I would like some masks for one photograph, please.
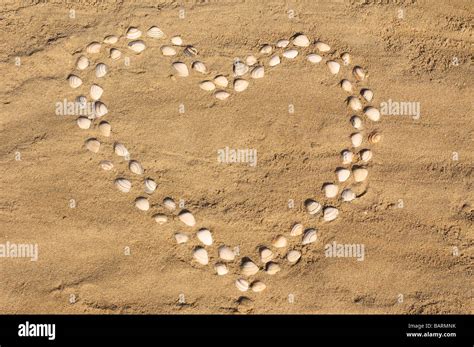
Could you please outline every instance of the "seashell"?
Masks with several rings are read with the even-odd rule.
[[[273,67],[279,64],[280,64],[281,61],[279,56],[277,55],[275,55],[270,58],[268,63],[270,67]]]
[[[285,39],[281,39],[276,42],[276,47],[280,48],[284,48],[288,46],[290,42],[290,41]]]
[[[135,201],[135,206],[140,210],[144,211],[148,211],[150,207],[150,204],[147,198],[143,197],[137,197]]]
[[[176,71],[178,76],[182,77],[186,77],[189,75],[189,71],[187,66],[184,63],[180,62],[176,62],[172,64],[173,67]]]
[[[114,146],[114,150],[117,155],[123,157],[125,157],[129,155],[129,151],[127,149],[123,144],[119,143],[115,143]]]
[[[319,41],[315,43],[315,47],[321,52],[327,52],[331,50],[330,46],[327,44],[320,41]]]
[[[247,89],[249,85],[249,82],[243,79],[237,79],[235,80],[234,81],[234,90],[237,92],[241,92]]]
[[[173,36],[170,40],[173,45],[179,46],[183,45],[183,41],[181,37],[179,36]]]
[[[372,144],[375,144],[380,142],[381,141],[382,135],[379,133],[375,131],[368,135],[368,142]]]
[[[113,169],[113,163],[111,161],[107,160],[102,160],[99,164],[102,169],[106,171],[109,171]]]
[[[355,183],[356,182],[362,182],[367,178],[368,174],[368,170],[364,168],[360,167],[353,169],[353,174]]]
[[[95,70],[96,77],[100,78],[105,76],[107,73],[108,68],[106,67],[108,66],[103,63],[100,63],[96,65]]]
[[[210,81],[204,81],[199,84],[200,88],[206,91],[213,91],[216,87],[214,83]]]
[[[305,202],[305,206],[308,213],[312,215],[314,215],[320,212],[322,207],[318,202],[311,199],[307,199]]]
[[[362,129],[363,125],[362,123],[362,119],[360,117],[356,116],[352,116],[350,120],[350,121],[352,125],[355,129]]]
[[[266,285],[262,282],[260,281],[256,281],[251,284],[251,288],[253,292],[261,292],[266,289]]]
[[[295,46],[302,47],[307,47],[310,45],[310,41],[306,35],[302,34],[301,34],[299,35],[298,35],[293,39],[293,43]]]
[[[348,202],[354,200],[356,197],[356,195],[351,189],[347,188],[342,191],[341,196],[343,201]]]
[[[297,224],[294,224],[290,232],[290,235],[293,236],[298,236],[302,234],[303,232],[303,225],[299,223],[295,223]]]
[[[142,33],[138,28],[134,27],[130,27],[127,32],[126,35],[127,39],[135,40],[135,39],[139,38],[142,34]]]
[[[350,93],[354,92],[353,91],[353,87],[352,84],[349,80],[345,79],[343,79],[340,84],[342,89],[347,92]]]
[[[302,245],[306,245],[312,243],[314,243],[317,239],[317,232],[315,229],[311,228],[312,229],[307,229],[304,234],[302,240]]]
[[[146,47],[145,43],[141,40],[136,40],[138,41],[133,41],[129,42],[128,47],[133,51],[137,53],[140,53],[146,49]]]
[[[188,242],[189,238],[189,236],[188,235],[184,233],[179,232],[174,234],[177,244],[182,244]]]
[[[256,57],[252,55],[248,56],[247,56],[245,60],[246,60],[246,64],[249,66],[253,66],[254,65],[258,62]]]
[[[94,115],[99,118],[107,114],[108,113],[108,109],[106,105],[103,103],[99,101],[95,101],[97,102],[94,102]]]
[[[245,261],[241,264],[241,271],[244,276],[252,276],[256,274],[259,270],[259,268],[256,264],[249,260]]]
[[[91,125],[92,121],[88,118],[86,117],[82,117],[82,116],[78,118],[76,122],[79,127],[79,128],[84,129],[89,129]]]
[[[198,54],[198,50],[194,47],[192,46],[188,46],[183,50],[184,54],[188,57],[192,57],[197,55]]]
[[[281,270],[280,266],[276,263],[274,262],[270,262],[266,264],[266,270],[265,270],[267,274],[272,275],[276,274],[277,273]]]
[[[260,258],[263,264],[267,263],[273,259],[274,255],[272,251],[269,248],[263,247],[260,250]]]
[[[195,225],[196,223],[195,219],[191,212],[190,212],[187,210],[182,210],[179,214],[178,216],[181,222],[182,222],[186,225],[191,227]]]
[[[168,46],[166,45],[161,47],[161,51],[164,56],[172,56],[176,55],[176,51],[174,47]]]
[[[273,243],[273,247],[278,248],[282,248],[286,247],[288,243],[286,238],[284,236],[280,235],[274,239]]]
[[[155,26],[151,26],[147,31],[147,36],[158,39],[164,37],[164,34],[162,30]]]
[[[208,254],[206,250],[204,248],[200,247],[196,247],[193,252],[193,256],[196,261],[200,264],[203,265],[207,265],[209,261]]]
[[[207,73],[207,69],[204,63],[200,61],[195,61],[194,63],[193,61],[192,67],[194,70],[203,74]]]
[[[353,74],[356,79],[360,81],[364,80],[366,77],[366,73],[363,68],[359,66],[355,66],[353,69]]]
[[[132,185],[130,181],[126,179],[122,178],[119,178],[115,180],[115,184],[118,189],[122,192],[127,193],[131,190]]]
[[[96,101],[100,99],[104,91],[103,88],[96,84],[93,84],[90,89],[90,94],[92,99]]]
[[[86,140],[85,145],[88,150],[94,153],[96,153],[99,151],[101,143],[100,145],[100,143],[97,139],[93,138]]]
[[[129,168],[131,172],[135,174],[140,175],[144,173],[144,170],[142,166],[138,161],[134,160],[130,160],[129,164]]]
[[[340,168],[336,170],[336,175],[338,179],[339,182],[343,182],[347,181],[347,180],[350,176],[350,170],[344,168]]]
[[[333,198],[337,196],[338,194],[339,189],[337,185],[330,183],[329,184],[325,184],[323,187],[323,190],[327,198]]]
[[[358,132],[359,133],[354,133],[350,136],[351,142],[353,147],[359,147],[362,143],[363,142],[363,138],[362,134]]]
[[[176,204],[172,198],[168,197],[164,199],[163,202],[164,207],[171,211],[174,211],[176,208]]]
[[[109,55],[111,59],[116,60],[120,59],[122,53],[121,52],[121,51],[115,48],[111,48],[110,51]]]
[[[264,67],[262,66],[256,66],[256,67],[252,69],[251,73],[251,77],[255,79],[263,78],[264,76]]]
[[[353,162],[354,156],[353,152],[349,150],[344,150],[341,152],[342,160],[343,164],[348,165],[346,164],[350,164]]]
[[[380,120],[380,111],[377,109],[373,107],[369,106],[364,109],[364,113],[370,120],[375,122]]]
[[[224,88],[226,88],[228,85],[228,80],[225,76],[221,75],[214,77],[214,83],[218,86]]]
[[[216,263],[214,268],[217,274],[223,276],[221,275],[226,275],[228,273],[228,269],[226,265],[222,263]]]
[[[113,44],[117,43],[119,38],[118,37],[118,36],[113,35],[109,35],[104,38],[103,42],[107,44]]]
[[[233,71],[235,76],[242,76],[246,74],[249,70],[249,67],[244,63],[240,61],[236,61],[233,65]]]
[[[293,59],[297,57],[299,53],[296,49],[291,49],[282,53],[283,57],[287,58],[288,59]]]
[[[349,53],[345,52],[346,53],[341,54],[341,58],[345,66],[349,65],[351,62],[351,57]]]
[[[211,230],[209,230],[205,228],[201,228],[196,234],[197,238],[205,245],[209,246],[212,245],[213,241],[212,235],[210,231]]]
[[[76,64],[77,69],[81,70],[85,70],[89,66],[89,62],[88,58],[84,56],[80,56],[77,61]]]
[[[97,42],[91,42],[86,48],[86,52],[92,54],[94,54],[99,53],[101,48],[101,44]]]
[[[222,90],[215,92],[215,94],[214,94],[216,98],[220,100],[224,100],[228,98],[231,95],[227,92]]]
[[[226,261],[233,261],[235,258],[235,254],[233,250],[230,247],[226,246],[222,246],[218,248],[218,254],[220,258]]]
[[[371,102],[373,98],[374,94],[372,90],[366,88],[362,88],[360,92],[361,96],[368,102]]]
[[[82,79],[79,77],[75,75],[69,75],[67,79],[68,79],[69,85],[73,88],[77,88],[82,85]]]
[[[160,225],[162,225],[166,223],[167,221],[167,216],[165,214],[161,213],[158,213],[153,216],[153,219],[154,217],[156,223]]]
[[[274,48],[270,45],[268,44],[264,44],[266,45],[263,45],[260,49],[259,53],[261,54],[268,55],[272,53],[273,49]]]
[[[111,133],[111,126],[108,122],[104,121],[103,121],[99,123],[99,130],[102,135],[106,137],[109,137]]]
[[[359,156],[362,161],[367,162],[371,160],[373,155],[372,151],[368,149],[364,149],[359,152]]]
[[[357,112],[358,111],[362,110],[362,106],[361,102],[358,98],[354,96],[350,96],[347,100],[347,103],[349,107],[353,110]]]
[[[147,178],[144,182],[144,191],[148,194],[152,194],[156,189],[157,185],[155,181],[153,179]]]
[[[287,260],[292,264],[294,264],[298,262],[298,261],[301,257],[301,252],[300,252],[296,250],[291,250],[287,255]]]
[[[340,68],[340,64],[338,62],[331,60],[326,63],[329,70],[332,74],[337,74],[339,72]]]
[[[244,279],[240,279],[242,278],[238,279],[237,279],[235,283],[238,290],[244,292],[248,290],[249,288],[249,282]]]
[[[328,222],[332,221],[336,219],[339,213],[339,211],[337,208],[333,207],[325,207],[323,211],[323,217],[324,221]]]
[[[320,63],[322,61],[322,57],[320,55],[316,54],[312,53],[314,54],[310,54],[307,56],[307,60],[312,63],[315,64]]]

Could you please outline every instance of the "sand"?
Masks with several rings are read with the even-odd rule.
[[[473,5],[470,0],[436,1],[246,1],[174,2],[136,1],[82,1],[75,3],[56,1],[5,1],[0,6],[0,103],[0,243],[37,244],[39,259],[0,257],[0,309],[2,313],[397,313],[472,313],[472,265],[474,226],[473,151]],[[147,29],[155,24],[169,36],[180,35],[199,50],[199,56],[213,72],[231,73],[233,59],[258,52],[259,47],[300,32],[331,45],[334,58],[348,51],[354,62],[369,71],[368,85],[374,92],[373,106],[390,101],[420,103],[420,118],[404,115],[383,115],[380,122],[367,124],[366,131],[378,130],[384,138],[373,150],[368,181],[362,186],[363,196],[349,203],[324,198],[321,184],[335,181],[334,169],[340,165],[340,151],[350,146],[350,113],[343,101],[347,95],[338,85],[340,78],[329,74],[324,64],[311,65],[301,56],[268,72],[245,91],[222,102],[196,87],[203,78],[193,72],[187,79],[171,78],[170,60],[161,56],[158,40],[138,55],[122,49],[130,58],[130,65],[108,60],[110,72],[101,80],[113,133],[95,154],[85,150],[84,140],[97,135],[97,129],[81,130],[76,126],[76,117],[55,115],[55,104],[65,99],[72,101],[79,95],[65,81],[82,49],[92,41],[101,41],[108,34],[123,35],[130,26]],[[217,276],[210,265],[204,267],[192,260],[192,249],[199,241],[177,246],[173,234],[179,230],[194,234],[174,216],[162,226],[151,219],[152,212],[166,212],[160,202],[168,196],[192,211],[199,224],[212,230],[215,245],[239,246],[241,256],[249,256],[258,264],[258,248],[279,234],[287,235],[295,221],[318,230],[318,240],[302,250],[302,258],[292,267],[284,260],[285,250],[275,250],[283,269],[274,277],[261,272],[256,277],[268,286],[262,293],[240,292],[235,288],[239,262],[231,263],[229,275]],[[114,187],[113,179],[126,174],[138,188],[142,178],[130,175],[125,162],[113,155],[112,144],[119,139],[145,168],[145,176],[154,176],[159,186],[150,199],[154,211],[139,212],[132,203],[139,192],[123,194]],[[216,151],[227,148],[257,149],[257,165],[218,163]],[[338,207],[341,216],[327,224],[305,212],[304,201],[310,198]],[[325,256],[325,246],[332,243],[364,245],[364,259]],[[114,159],[114,170],[106,172],[99,168],[99,160]],[[84,74],[84,85],[94,82],[93,73]],[[216,262],[215,247],[209,257]]]

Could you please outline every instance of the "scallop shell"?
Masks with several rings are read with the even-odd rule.
[[[101,48],[101,44],[98,42],[91,42],[86,48],[86,52],[90,54],[94,54],[99,53]]]
[[[140,210],[144,211],[148,211],[150,207],[150,204],[147,198],[143,197],[137,197],[135,201],[135,206]]]
[[[342,162],[343,164],[348,165],[346,164],[350,164],[353,162],[354,156],[353,152],[349,150],[344,150],[341,152]]]
[[[293,39],[293,44],[298,47],[307,47],[310,45],[310,41],[306,35],[302,34],[298,35]]]
[[[122,53],[121,52],[121,51],[115,48],[111,48],[110,51],[109,55],[111,59],[116,60],[120,59]]]
[[[323,190],[326,197],[329,198],[333,198],[337,196],[338,195],[339,189],[337,185],[330,183],[331,184],[326,184],[323,186]]]
[[[359,66],[355,66],[353,69],[353,74],[356,79],[360,81],[364,80],[365,79],[367,75],[363,68]]]
[[[138,38],[142,35],[142,33],[138,28],[134,27],[130,27],[127,31],[126,35],[127,39],[134,40]]]
[[[102,160],[99,164],[102,169],[106,171],[109,171],[113,169],[113,163],[111,161],[107,160]]]
[[[237,79],[235,80],[234,81],[234,90],[237,92],[241,92],[247,89],[249,85],[249,82],[243,79]]]
[[[274,262],[270,262],[266,264],[266,270],[265,270],[267,274],[271,275],[275,275],[277,273],[281,270],[280,266],[276,263]]]
[[[280,235],[274,239],[273,244],[272,242],[273,247],[278,248],[283,248],[287,246],[288,242],[286,238],[284,236]]]
[[[95,69],[95,73],[96,77],[100,78],[105,76],[107,73],[107,69],[108,71],[107,65],[103,63],[100,63],[96,65]]]
[[[75,88],[77,88],[82,85],[82,79],[79,77],[75,75],[69,75],[68,78],[68,80],[70,87]]]
[[[166,45],[161,47],[161,51],[164,56],[173,56],[177,53],[175,48],[171,46]]]
[[[294,237],[294,236],[298,236],[302,234],[303,232],[304,227],[303,226],[301,223],[298,223],[294,224],[290,232],[290,235]]]
[[[181,46],[183,45],[183,41],[181,37],[179,36],[172,36],[170,40],[172,44],[177,46]]]
[[[380,111],[377,109],[373,107],[369,106],[364,109],[364,113],[370,120],[375,122],[380,120]]]
[[[186,77],[189,75],[189,71],[187,65],[181,62],[176,62],[172,64],[173,67],[177,73],[178,76],[182,77]]]
[[[233,65],[233,71],[235,76],[242,76],[246,74],[249,70],[249,66],[244,63],[240,61],[236,61]]]
[[[188,226],[193,227],[196,223],[195,219],[192,213],[187,210],[184,210],[180,212],[178,216],[181,222]]]
[[[106,105],[103,103],[99,101],[96,101],[94,104],[94,115],[99,118],[102,117],[108,113],[108,109]]]
[[[325,207],[323,211],[323,217],[324,221],[329,222],[334,220],[338,217],[339,211],[337,208],[333,207]]]
[[[372,144],[376,144],[380,142],[382,137],[383,136],[379,133],[375,131],[368,135],[368,142]]]
[[[344,168],[340,168],[336,170],[336,175],[338,179],[339,182],[343,182],[347,181],[350,176],[350,170]]]
[[[89,129],[91,125],[92,121],[89,118],[85,117],[79,117],[76,122],[79,127],[79,128],[84,129]]]
[[[89,62],[88,58],[84,56],[80,56],[77,61],[76,64],[77,69],[81,70],[85,70],[89,66]]]
[[[372,90],[366,88],[362,88],[360,92],[361,96],[368,102],[371,102],[373,98],[374,94]]]
[[[127,193],[131,190],[132,185],[130,181],[126,179],[122,178],[119,178],[115,180],[115,184],[118,189],[122,192]]]
[[[200,247],[196,247],[193,252],[193,256],[196,261],[200,264],[203,265],[207,265],[209,261],[208,254],[206,250],[204,248]]]
[[[245,261],[241,264],[241,273],[245,276],[252,276],[259,272],[259,268],[256,264],[249,260]]]
[[[368,149],[364,149],[360,151],[359,155],[361,160],[365,162],[367,162],[371,160],[373,155],[372,151]]]
[[[347,188],[342,191],[341,196],[343,201],[348,202],[354,200],[356,197],[356,195],[351,189]]]
[[[362,129],[363,125],[362,120],[360,117],[356,116],[352,116],[350,120],[350,121],[352,125],[355,129]]]
[[[218,248],[218,253],[220,258],[226,261],[233,261],[235,258],[235,254],[233,250],[230,247],[226,246],[222,246]]]
[[[160,225],[162,225],[166,223],[167,221],[167,216],[164,214],[162,213],[158,213],[153,216],[153,217],[156,223]]]
[[[245,60],[247,65],[250,66],[251,66],[255,65],[258,61],[256,57],[252,55],[248,56],[247,56]]]
[[[156,189],[157,185],[155,181],[149,178],[146,178],[144,182],[144,191],[148,194],[152,194]]]
[[[270,67],[273,67],[279,64],[280,64],[281,61],[279,56],[277,55],[275,55],[270,58],[268,63]]]
[[[226,275],[229,271],[226,265],[222,263],[216,263],[214,267],[215,270],[218,275],[223,276],[221,275]]]
[[[194,47],[192,46],[188,46],[183,50],[184,54],[188,57],[192,57],[197,55],[198,54],[198,50]]]
[[[340,68],[340,64],[338,62],[331,60],[326,63],[329,70],[332,74],[337,74],[339,72]]]
[[[228,85],[228,80],[225,76],[221,75],[214,77],[214,83],[218,86],[222,88],[226,88]]]
[[[244,292],[248,290],[249,288],[249,282],[244,279],[240,279],[242,278],[236,280],[235,284],[238,290]]]
[[[359,133],[354,133],[350,136],[351,142],[353,147],[359,147],[362,143],[363,142],[363,138],[362,134],[358,132]]]
[[[117,37],[119,36],[113,35],[109,35],[104,38],[103,42],[107,44],[113,44],[117,43],[119,38]]]
[[[222,90],[215,92],[215,94],[214,94],[216,98],[220,100],[224,100],[228,98],[231,95],[227,92]]]
[[[251,284],[251,288],[253,292],[261,292],[266,289],[266,285],[262,282],[260,281],[256,281]]]
[[[343,79],[340,84],[342,89],[347,92],[350,93],[354,92],[353,91],[353,87],[352,84],[349,80],[345,79]]]
[[[188,242],[189,238],[189,236],[188,235],[184,233],[179,232],[174,234],[177,244],[182,244]]]
[[[360,100],[358,98],[354,96],[350,96],[347,100],[347,103],[349,107],[353,110],[357,112],[358,111],[362,110],[362,104]]]
[[[163,201],[163,203],[164,207],[171,211],[174,211],[176,208],[176,204],[172,198],[168,197],[166,197]]]
[[[296,250],[292,250],[288,252],[287,256],[287,260],[292,264],[294,264],[298,262],[298,261],[301,257],[301,252],[300,252]]]
[[[297,57],[299,53],[296,49],[291,49],[282,53],[283,57],[287,58],[288,59],[293,59]]]
[[[123,144],[119,143],[115,143],[114,148],[115,153],[119,156],[124,157],[128,156],[129,155],[129,151],[127,149]]]
[[[269,248],[263,247],[260,250],[260,258],[263,264],[267,263],[273,259],[274,255],[272,251]]]
[[[316,230],[311,228],[312,229],[307,229],[304,234],[302,240],[302,245],[306,245],[312,243],[314,243],[317,239],[317,232]]]
[[[276,42],[276,47],[280,48],[284,48],[288,46],[290,42],[289,40],[285,39],[281,39]]]
[[[140,40],[135,40],[137,41],[133,41],[129,42],[128,47],[133,51],[137,53],[140,53],[146,49],[146,45],[145,45],[144,41]]]
[[[322,57],[319,55],[314,53],[307,55],[307,60],[311,63],[316,64],[321,62],[322,61]]]
[[[209,246],[212,245],[213,241],[212,235],[210,231],[211,230],[205,229],[207,228],[203,228],[196,232],[196,234],[197,238],[205,245]]]
[[[311,199],[307,199],[305,202],[305,206],[308,213],[312,215],[314,215],[320,212],[322,207],[321,204],[316,201]]]
[[[349,65],[351,62],[351,57],[349,53],[346,52],[341,55],[341,58],[345,66]]]
[[[264,55],[268,55],[272,53],[273,49],[274,48],[270,45],[268,44],[264,44],[266,45],[263,45],[260,49],[259,53]]]
[[[192,67],[194,70],[200,73],[205,74],[207,73],[207,69],[204,63],[200,61],[195,61],[194,63],[193,61]]]
[[[354,169],[353,170],[354,181],[356,182],[362,182],[367,179],[368,174],[368,170],[364,168],[359,167]]]
[[[264,71],[264,67],[262,66],[256,66],[256,67],[252,69],[251,73],[251,77],[255,79],[263,78],[265,73]]]
[[[147,36],[158,39],[164,37],[164,34],[162,30],[155,26],[153,26],[149,28],[147,32]]]
[[[104,91],[103,88],[96,84],[93,84],[90,89],[90,95],[92,99],[96,101],[100,99]]]
[[[88,150],[94,153],[98,153],[100,148],[100,143],[97,139],[93,138],[86,140],[85,145]]]
[[[139,162],[135,160],[131,160],[129,163],[129,168],[131,172],[135,174],[140,175],[144,173],[144,170],[142,166]]]
[[[108,137],[111,135],[111,127],[110,123],[106,122],[107,121],[103,121],[99,123],[99,131],[103,136]]]
[[[320,41],[319,41],[315,43],[315,47],[321,52],[329,52],[331,49],[329,45]]]

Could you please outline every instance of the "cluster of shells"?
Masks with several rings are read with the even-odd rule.
[[[192,45],[186,44],[181,36],[167,37],[160,28],[153,26],[144,33],[137,27],[130,27],[124,36],[108,35],[100,42],[91,42],[77,57],[75,71],[67,77],[68,84],[75,89],[84,88],[81,72],[93,68],[97,80],[87,88],[89,97],[94,104],[92,116],[79,116],[76,123],[80,129],[97,129],[97,136],[85,139],[85,148],[96,154],[102,149],[102,139],[114,136],[108,117],[110,109],[101,100],[105,91],[100,85],[100,79],[106,78],[110,70],[109,63],[124,57],[125,51],[140,55],[147,47],[147,40],[159,40],[161,54],[169,59],[170,67],[177,78],[185,78],[192,72],[204,76],[197,87],[222,101],[228,99],[231,95],[241,93],[248,89],[252,80],[264,78],[267,71],[277,69],[279,65],[303,56],[309,64],[325,64],[330,74],[339,79],[338,84],[346,95],[345,99],[351,115],[349,121],[353,129],[347,140],[347,147],[341,150],[341,165],[335,169],[333,181],[324,183],[321,189],[325,201],[334,200],[333,204],[323,205],[318,198],[309,198],[304,203],[307,213],[315,217],[314,222],[329,223],[340,217],[340,204],[359,198],[358,190],[363,187],[368,177],[368,166],[373,157],[371,146],[381,141],[381,135],[376,129],[366,133],[365,119],[377,123],[380,119],[380,111],[370,104],[374,97],[374,92],[365,86],[368,74],[364,68],[352,64],[352,57],[346,52],[339,55],[326,43],[318,40],[312,42],[305,34],[298,34],[290,38],[263,45],[256,54],[234,61],[228,73],[212,73],[203,60],[198,58],[198,50]],[[178,231],[173,235],[177,244],[187,244],[193,236],[199,245],[193,248],[190,258],[198,266],[210,266],[217,275],[224,276],[234,272],[236,288],[243,292],[250,290],[260,292],[266,289],[265,280],[258,274],[275,275],[280,271],[283,262],[293,265],[299,262],[305,249],[317,240],[319,231],[314,227],[305,228],[301,223],[295,222],[291,229],[275,237],[268,245],[260,244],[254,257],[238,257],[233,247],[216,241],[212,231],[208,228],[198,224],[192,211],[179,208],[170,196],[162,201],[161,212],[153,213],[152,217],[157,224],[166,224],[172,214],[182,223],[184,231]],[[151,206],[149,198],[157,188],[157,180],[146,175],[146,170],[138,160],[134,158],[124,143],[116,139],[113,143],[113,151],[118,159],[127,163],[131,175],[143,177],[142,187],[132,187],[132,178],[123,176],[116,177],[113,181],[119,192],[128,193],[141,189],[143,193],[133,198],[133,203],[138,210],[147,211],[158,206]],[[103,170],[109,171],[114,168],[114,160],[102,160],[99,164]],[[86,102],[88,97],[79,95],[77,101]],[[178,52],[182,53],[183,60],[176,60]],[[109,61],[100,61],[105,55]]]

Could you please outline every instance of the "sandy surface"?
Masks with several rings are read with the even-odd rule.
[[[79,1],[73,5],[58,1],[3,1],[0,7],[0,137],[0,242],[38,244],[39,261],[20,258],[0,258],[0,313],[472,313],[472,269],[474,222],[474,174],[473,67],[473,3],[469,0],[443,1],[299,1],[280,2],[234,1],[184,2],[184,7],[171,3],[158,6],[155,1]],[[122,49],[130,58],[130,65],[108,59],[103,51],[94,60],[107,62],[111,72],[100,81],[113,130],[97,155],[84,149],[84,139],[97,136],[97,125],[87,131],[77,128],[75,117],[55,115],[55,103],[87,93],[87,89],[72,90],[65,80],[85,46],[110,34],[121,35],[132,25],[144,30],[157,24],[169,37],[178,34],[195,47],[210,70],[231,76],[232,59],[257,52],[260,46],[301,32],[331,44],[330,58],[349,51],[354,63],[366,68],[370,75],[365,84],[375,92],[374,105],[390,100],[419,102],[422,117],[387,115],[378,123],[367,123],[365,133],[377,129],[384,138],[373,150],[368,182],[355,188],[367,193],[351,203],[328,200],[321,192],[322,183],[334,181],[334,169],[340,165],[340,150],[350,147],[350,113],[343,101],[346,95],[337,84],[347,71],[334,78],[323,64],[311,65],[301,56],[270,71],[245,91],[221,103],[197,87],[202,77],[194,73],[186,79],[171,79],[170,59],[162,56],[159,48],[165,41],[147,41],[147,49],[139,56]],[[209,251],[212,264],[216,259],[215,245],[239,246],[240,252],[258,262],[258,246],[269,245],[275,235],[288,233],[294,221],[318,229],[318,241],[302,250],[303,256],[294,267],[284,260],[285,251],[276,251],[283,270],[273,277],[261,272],[253,278],[263,280],[268,288],[260,293],[241,293],[234,287],[239,261],[230,264],[231,275],[221,276],[192,260],[191,249],[200,243],[194,238],[187,245],[177,245],[172,234],[177,231],[193,232],[204,225],[213,231],[214,244]],[[125,161],[113,155],[112,144],[117,140],[126,144],[133,156],[145,166],[145,176],[155,178],[159,188],[150,198],[154,209],[142,213],[132,206],[143,178],[129,174]],[[196,228],[187,228],[175,218],[159,226],[150,215],[163,210],[160,202],[166,197],[182,200],[198,221]],[[258,150],[258,166],[218,164],[216,150],[227,147]],[[365,245],[365,260],[325,257],[324,246],[332,242]],[[328,224],[306,213],[303,203],[309,197],[341,209],[337,220]],[[134,187],[129,195],[120,192],[112,185],[115,176],[131,176]],[[114,159],[115,168],[107,173],[98,167],[101,159]],[[93,72],[83,73],[84,86],[94,81]],[[185,8],[185,19],[179,19],[179,8]],[[295,208],[288,208],[288,200],[294,200]],[[238,304],[241,295],[250,299]]]

